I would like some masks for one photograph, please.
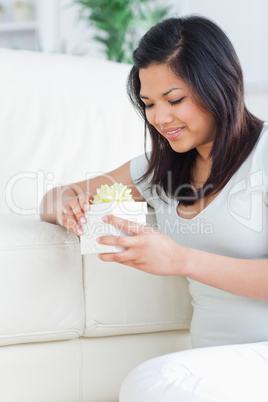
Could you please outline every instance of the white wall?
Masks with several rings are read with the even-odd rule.
[[[267,21],[268,11],[268,0],[242,0],[227,0],[223,1],[207,0],[188,0],[190,13],[199,13],[213,19],[228,35],[235,47],[242,65],[247,86],[256,88],[265,85],[268,89],[268,25]]]

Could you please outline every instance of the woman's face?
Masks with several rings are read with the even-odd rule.
[[[216,126],[214,118],[211,113],[197,106],[192,97],[191,92],[186,83],[176,76],[170,68],[165,64],[153,64],[147,68],[139,70],[139,76],[141,85],[140,96],[145,105],[145,110],[147,118],[150,124],[154,126],[158,132],[166,138],[174,151],[182,153],[190,150],[196,148],[202,158],[207,159],[215,137],[216,131]]]

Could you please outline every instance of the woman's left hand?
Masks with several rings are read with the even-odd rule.
[[[122,246],[128,249],[121,252],[113,253],[103,253],[98,256],[103,261],[112,261],[124,264],[151,274],[160,275],[183,275],[182,271],[183,265],[184,247],[180,246],[161,231],[148,226],[139,224],[111,215],[104,218],[106,223],[111,224],[132,234],[132,236],[103,236],[98,239],[99,244]]]

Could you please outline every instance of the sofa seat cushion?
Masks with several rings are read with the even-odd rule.
[[[0,216],[0,345],[7,345],[19,343],[36,342],[77,338],[83,333],[85,316],[82,276],[82,264],[79,240],[75,235],[58,226],[36,220],[28,219],[24,217],[6,216]]]
[[[113,262],[107,263],[98,259],[97,254],[83,255],[84,280],[86,311],[86,325],[84,336],[91,337],[132,334],[184,329],[189,329],[192,315],[191,299],[188,288],[188,282],[185,277],[167,276],[166,277],[153,275],[134,269],[128,266]]]

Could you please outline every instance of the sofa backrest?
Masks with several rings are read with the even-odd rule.
[[[133,108],[126,94],[126,82],[131,66],[104,60],[65,55],[38,53],[0,49],[0,158],[1,162],[0,185],[0,213],[5,214],[13,213],[30,216],[37,216],[39,204],[44,193],[55,185],[79,181],[116,168],[135,156],[143,152],[143,123]]]

